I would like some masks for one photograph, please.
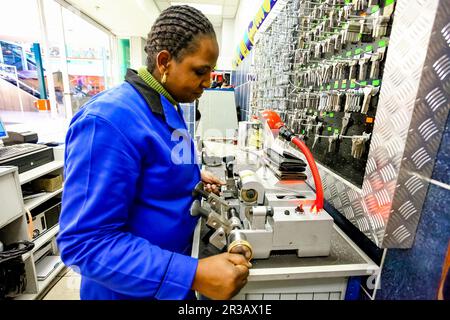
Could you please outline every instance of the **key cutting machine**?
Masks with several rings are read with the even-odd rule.
[[[309,166],[313,174],[316,189],[316,193],[305,183],[304,179],[286,180],[280,179],[280,172],[269,169],[270,163],[277,159],[276,163],[288,165],[301,165],[302,161],[286,151],[279,153],[271,149],[267,149],[265,155],[269,161],[256,171],[246,170],[234,173],[234,159],[226,159],[225,171],[226,183],[222,188],[220,195],[205,192],[202,183],[198,184],[193,192],[194,197],[201,197],[203,201],[195,200],[191,209],[191,214],[195,216],[199,215],[205,218],[207,226],[212,229],[209,242],[221,251],[226,248],[228,252],[242,254],[248,259],[265,259],[270,257],[271,252],[282,251],[295,251],[298,257],[328,256],[330,252],[333,219],[323,208],[323,190],[317,168],[311,154],[303,142],[285,127],[278,115],[270,111],[262,114],[271,132],[278,134],[282,138],[295,144],[304,153]]]

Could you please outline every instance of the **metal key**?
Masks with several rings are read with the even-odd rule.
[[[367,114],[370,104],[371,98],[374,92],[374,87],[368,86],[363,88],[364,97],[361,112],[363,114]]]
[[[314,149],[316,145],[320,138],[320,137],[319,135],[315,135],[313,144],[311,149]]]
[[[365,144],[366,140],[364,138],[358,137],[354,137],[356,138],[352,138],[352,146],[351,155],[356,159],[360,159],[365,150]]]
[[[385,36],[387,32],[387,29],[390,18],[389,16],[379,16],[375,18],[373,22],[373,31],[372,36],[375,38],[377,38]]]
[[[336,142],[338,139],[339,135],[337,134],[333,134],[333,135],[328,137],[328,153],[331,153],[336,151]]]
[[[367,69],[367,64],[370,58],[368,57],[364,57],[360,59],[358,63],[359,63],[360,68],[359,69],[359,75],[358,80],[361,81],[365,80],[366,79]]]
[[[378,78],[379,74],[380,58],[381,58],[380,55],[376,54],[373,54],[370,60],[371,62],[371,66],[369,75],[370,79],[374,79]]]
[[[342,123],[341,134],[344,135],[345,135],[349,127],[350,122],[351,118],[351,113],[345,113],[343,119],[342,118]]]
[[[350,68],[349,75],[349,80],[356,79],[356,75],[358,60],[351,60],[349,63]]]

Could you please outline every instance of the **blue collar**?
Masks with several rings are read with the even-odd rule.
[[[167,123],[171,128],[175,130],[178,129],[182,129],[187,130],[187,127],[183,116],[183,112],[180,106],[178,104],[178,109],[174,108],[174,106],[164,95],[160,94],[160,99],[163,109],[165,119]]]
[[[182,129],[187,130],[186,124],[183,117],[183,113],[179,105],[177,109],[174,106],[164,95],[160,94],[152,88],[143,80],[142,80],[134,70],[128,69],[126,77],[126,81],[132,85],[143,97],[147,103],[148,106],[153,113],[161,116],[172,129]]]

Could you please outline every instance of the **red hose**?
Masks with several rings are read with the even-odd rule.
[[[291,141],[296,145],[305,156],[312,173],[316,190],[316,199],[312,207],[311,206],[311,211],[316,212],[320,212],[321,209],[323,209],[324,200],[323,199],[323,189],[320,176],[314,159],[312,154],[309,149],[304,142],[297,137],[294,136]]]

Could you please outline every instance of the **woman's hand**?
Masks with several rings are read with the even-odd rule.
[[[244,256],[239,254],[225,253],[202,259],[200,259],[198,265],[195,277],[192,285],[192,289],[199,292],[210,299],[222,300],[226,300],[230,299],[237,294],[240,290],[247,282],[247,278],[249,273],[249,269],[252,265],[246,260]]]
[[[209,171],[203,170],[201,173],[201,179],[204,184],[204,188],[206,192],[212,192],[218,194],[220,193],[220,186],[226,184]]]

